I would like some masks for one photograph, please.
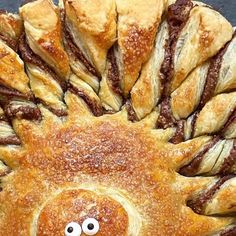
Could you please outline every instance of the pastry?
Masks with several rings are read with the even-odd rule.
[[[125,1],[121,0],[63,0],[57,6],[50,0],[25,1],[19,10],[19,15],[0,11],[0,207],[0,236],[78,236],[82,235],[121,236],[155,235],[194,236],[236,236],[236,124],[235,120],[236,108],[236,40],[233,28],[227,20],[214,9],[202,3],[185,0],[152,0],[147,2],[142,0]]]

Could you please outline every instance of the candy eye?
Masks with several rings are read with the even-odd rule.
[[[67,225],[65,228],[65,236],[80,236],[82,232],[81,226],[79,224],[75,222],[72,222],[68,224]]]
[[[87,219],[83,222],[82,227],[83,232],[87,235],[95,235],[99,230],[99,224],[97,220],[93,218],[89,218]]]

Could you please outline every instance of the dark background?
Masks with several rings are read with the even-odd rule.
[[[219,11],[227,18],[229,19],[234,26],[236,26],[236,0],[201,0],[204,2],[212,6]],[[6,9],[9,11],[17,12],[17,9],[22,1],[23,0],[0,0],[0,9]]]

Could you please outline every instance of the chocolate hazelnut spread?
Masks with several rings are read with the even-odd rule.
[[[213,139],[209,144],[205,145],[203,149],[196,155],[190,163],[180,169],[179,172],[182,175],[190,177],[195,175],[196,174],[203,159],[205,154],[220,140],[219,136],[217,136],[213,138]]]
[[[20,37],[19,44],[19,49],[22,59],[23,57],[24,62],[38,66],[41,69],[46,72],[50,74],[54,80],[58,82],[59,86],[60,85],[64,92],[66,91],[66,82],[61,79],[49,65],[45,62],[37,55],[32,51],[28,44],[26,40],[25,34],[24,34]]]
[[[108,71],[107,78],[112,89],[114,93],[115,93],[120,96],[122,96],[122,91],[120,87],[120,81],[119,70],[115,55],[114,48],[113,46],[108,52],[107,56],[108,66]]]
[[[235,236],[236,234],[236,226],[233,226],[235,227],[231,227],[230,229],[227,229],[220,233],[219,236]]]
[[[5,36],[0,33],[0,39],[3,41],[11,48],[15,51],[17,51],[18,45],[17,40],[15,40],[9,37]]]
[[[165,48],[165,53],[164,60],[161,67],[160,71],[161,75],[162,92],[162,96],[165,97],[169,96],[170,91],[169,90],[171,80],[173,76],[174,66],[174,57],[177,41],[180,34],[186,23],[189,18],[190,12],[193,7],[193,3],[189,0],[177,0],[176,2],[168,7],[167,21],[169,30],[169,38],[166,43]]]
[[[171,139],[170,142],[174,144],[178,144],[182,142],[184,142],[184,122],[185,121],[181,120],[177,122],[177,126],[175,134]]]
[[[19,138],[15,135],[12,135],[10,136],[2,138],[4,137],[0,137],[0,145],[20,145],[21,143]]]
[[[208,71],[204,88],[198,107],[195,113],[194,114],[194,118],[191,123],[192,127],[192,138],[194,134],[195,125],[198,114],[209,100],[214,96],[215,89],[218,81],[219,75],[223,60],[223,57],[227,50],[229,45],[232,40],[226,44],[220,51],[217,55],[212,58],[210,64]],[[226,127],[222,130],[226,130],[229,125],[233,122],[231,117],[225,126]],[[235,32],[232,39],[236,37],[236,32]],[[225,131],[221,131],[222,134]]]
[[[66,43],[70,50],[73,54],[79,61],[83,63],[83,64],[87,70],[89,72],[100,80],[100,76],[96,69],[86,57],[82,51],[75,43],[72,35],[69,28],[66,23],[65,14],[64,10],[61,10],[61,19],[64,35],[66,42]]]
[[[133,108],[132,104],[130,99],[129,98],[126,102],[126,107],[128,115],[128,120],[133,122],[138,121],[138,118],[134,109]]]
[[[177,41],[182,29],[183,29],[189,18],[190,12],[193,7],[193,3],[189,0],[177,0],[175,4],[170,5],[168,9],[167,20],[169,32],[169,38],[166,42],[165,47],[165,54],[163,62],[161,66],[160,72],[161,84],[162,95],[161,112],[160,116],[157,122],[157,127],[165,129],[169,127],[173,127],[176,122],[172,114],[169,98],[170,92],[170,85],[174,70],[174,57]]]
[[[170,97],[166,98],[161,102],[160,113],[159,117],[157,121],[157,128],[164,129],[166,129],[170,127],[174,127],[176,121],[173,116],[172,114],[170,102]]]
[[[54,114],[59,117],[63,117],[68,115],[67,111],[66,110],[62,108],[63,109],[57,109],[50,106],[46,104],[46,102],[38,98],[36,98],[35,101],[35,103],[39,103],[40,105],[40,103],[50,111]]]
[[[172,114],[170,102],[170,97],[166,98],[162,101],[160,109],[160,114],[157,121],[156,127],[161,129],[165,129],[170,127],[174,127],[177,126],[176,129],[176,131],[174,135],[171,139],[170,142],[177,144],[184,141],[184,121],[182,120],[178,121],[174,118]]]
[[[2,100],[1,98],[6,98],[8,99],[15,98],[22,98],[28,100],[32,100],[33,98],[32,94],[24,94],[14,89],[5,87],[4,85],[0,85],[0,96],[0,100]],[[5,99],[3,99],[5,100],[7,100]]]
[[[68,90],[81,98],[82,98],[87,105],[95,116],[99,116],[103,115],[103,108],[100,103],[99,103],[94,99],[93,99],[86,94],[83,90],[77,88],[71,84],[69,82],[68,86]]]
[[[236,107],[228,119],[221,131],[222,134],[224,134],[231,124],[233,124],[236,120]]]
[[[223,177],[216,182],[216,184],[207,191],[203,193],[195,199],[193,200],[188,201],[187,204],[195,213],[199,214],[203,214],[203,211],[206,203],[211,200],[211,199],[214,195],[221,187],[224,183],[230,179],[236,177],[233,175],[229,175]]]
[[[198,110],[201,110],[205,105],[214,95],[215,89],[218,81],[221,65],[222,65],[223,57],[227,49],[227,47],[224,47],[216,56],[212,58],[206,79],[204,90],[202,94],[198,108]]]
[[[224,161],[219,172],[219,174],[225,175],[230,173],[231,171],[232,166],[236,163],[236,140],[234,140],[234,143],[229,155]]]
[[[13,105],[12,107],[10,103],[9,105],[6,106],[4,110],[6,114],[6,115],[10,120],[15,118],[19,119],[36,120],[41,120],[41,114],[40,110],[36,107],[32,107],[28,105],[29,106],[20,106],[16,108],[15,109]]]

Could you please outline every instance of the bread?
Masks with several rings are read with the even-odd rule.
[[[21,15],[0,12],[0,196],[0,236],[32,236],[77,236],[81,235],[120,236],[172,235],[177,236],[234,236],[236,232],[236,131],[235,35],[229,22],[215,10],[204,4],[187,0],[168,1],[162,0],[103,1],[65,0],[56,5],[50,0],[27,1],[19,10]]]

